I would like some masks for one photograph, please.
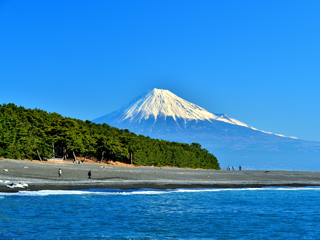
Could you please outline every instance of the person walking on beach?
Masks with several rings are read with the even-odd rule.
[[[61,177],[62,172],[60,167],[58,171],[59,177]]]
[[[91,169],[88,173],[88,179],[91,179]]]

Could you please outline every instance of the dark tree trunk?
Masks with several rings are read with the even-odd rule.
[[[64,145],[63,150],[63,160],[67,159],[66,158],[66,149]]]
[[[55,158],[55,154],[54,143],[52,143],[53,154],[53,158]]]
[[[76,161],[76,156],[73,150],[74,161]]]
[[[100,162],[101,163],[104,157],[104,152],[103,150],[102,155]]]

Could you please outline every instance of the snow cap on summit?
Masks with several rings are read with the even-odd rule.
[[[136,99],[133,103],[126,107],[124,117],[124,119],[133,118],[139,115],[140,120],[143,119],[148,119],[152,114],[156,120],[158,116],[162,116],[166,117],[169,116],[176,120],[176,118],[181,118],[191,120],[206,120],[215,119],[218,117],[210,112],[202,108],[179,97],[171,92],[167,90],[159,89],[154,88],[154,89]]]

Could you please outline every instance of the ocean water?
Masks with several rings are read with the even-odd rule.
[[[0,239],[320,239],[320,188],[307,187],[303,188],[222,189],[187,189],[165,190],[137,189],[127,191],[123,190],[97,189],[65,191],[22,191],[18,193],[0,193]]]

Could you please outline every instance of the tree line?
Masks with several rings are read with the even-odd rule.
[[[54,154],[65,157],[80,157],[97,159],[101,161],[106,160],[110,160],[139,165],[167,166],[212,169],[221,169],[215,156],[211,154],[198,143],[187,144],[156,139],[141,135],[137,135],[129,130],[118,129],[105,124],[96,124],[88,120],[84,121],[62,116],[56,113],[49,113],[45,111],[37,109],[29,109],[10,103],[0,105],[0,157],[15,159],[33,159],[52,158],[54,148]]]

